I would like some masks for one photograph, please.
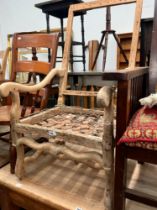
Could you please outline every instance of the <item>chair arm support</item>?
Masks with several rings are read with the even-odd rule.
[[[54,77],[56,76],[63,77],[64,75],[64,70],[62,69],[53,68],[55,69],[51,69],[49,73],[47,75],[40,83],[33,85],[27,85],[21,84],[14,82],[7,82],[0,85],[0,96],[5,97],[7,97],[10,93],[15,91],[24,92],[30,92],[37,91],[49,84]]]
[[[105,86],[103,87],[99,90],[97,94],[97,98],[95,99],[97,99],[97,103],[98,107],[99,107],[103,108],[108,109],[111,105],[112,96],[113,88],[109,86]]]

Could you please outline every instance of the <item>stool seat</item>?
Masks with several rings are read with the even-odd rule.
[[[65,0],[53,0],[44,2],[36,4],[35,3],[35,7],[42,9],[42,12],[53,16],[57,18],[67,18],[68,16],[68,11],[71,4],[83,3],[82,2],[84,1],[80,0],[67,0],[69,1]],[[73,14],[76,16],[87,13],[84,11],[80,11]]]

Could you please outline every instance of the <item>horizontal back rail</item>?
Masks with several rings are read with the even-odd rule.
[[[136,2],[138,0],[97,0],[99,1],[88,2],[77,5],[72,5],[72,7],[73,11],[88,10],[97,8],[101,8],[107,6],[114,6],[123,4],[127,4]]]
[[[39,73],[40,74],[44,74],[46,75],[49,71],[51,67],[51,64],[46,62],[38,61],[18,61],[15,65],[15,71],[18,72],[28,72],[29,69],[29,72]]]
[[[87,91],[73,90],[67,90],[63,92],[64,95],[75,96],[96,96],[97,94],[97,92],[95,91]]]
[[[29,34],[25,33],[27,34],[19,34],[17,35],[16,46],[18,48],[28,47],[43,48],[41,47],[46,48],[52,48],[52,47],[55,43],[56,42],[57,44],[58,34],[52,34],[54,35],[50,34],[36,34],[36,41],[34,38],[34,34]]]

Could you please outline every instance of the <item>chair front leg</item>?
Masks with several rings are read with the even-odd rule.
[[[114,189],[114,206],[113,210],[125,210],[125,196],[126,178],[127,164],[127,160],[125,154],[125,145],[119,145],[116,147],[116,151],[115,168],[115,172]]]

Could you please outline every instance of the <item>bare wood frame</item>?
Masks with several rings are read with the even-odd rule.
[[[129,62],[129,66],[128,69],[132,69],[135,68],[136,58],[137,48],[139,35],[140,25],[140,21],[141,17],[143,0],[99,0],[91,2],[90,2],[73,5],[72,4],[69,10],[68,20],[67,27],[67,32],[65,44],[63,60],[62,64],[62,68],[65,72],[64,73],[64,77],[62,85],[60,91],[60,96],[62,96],[62,100],[59,101],[62,103],[64,103],[64,99],[63,97],[65,89],[66,91],[67,82],[67,78],[68,64],[70,48],[71,44],[72,30],[73,21],[74,13],[80,11],[85,11],[94,9],[99,8],[110,6],[114,6],[124,4],[136,3],[135,15],[134,20],[133,32],[131,46]],[[67,90],[66,92],[66,96],[68,94]]]
[[[18,92],[30,92],[37,91],[44,87],[45,86],[56,76],[60,77],[59,96],[58,101],[58,105],[63,105],[64,103],[64,96],[66,95],[70,95],[91,96],[95,96],[95,92],[90,92],[90,94],[87,93],[87,91],[70,91],[66,90],[67,82],[67,78],[69,54],[70,50],[72,33],[72,28],[74,12],[85,10],[91,10],[97,8],[102,8],[102,7],[119,5],[123,4],[136,3],[135,16],[133,34],[132,42],[131,47],[130,59],[129,64],[129,68],[124,71],[128,71],[135,68],[135,60],[137,48],[139,28],[140,24],[140,20],[143,0],[97,0],[99,1],[95,1],[87,3],[83,3],[75,5],[72,5],[69,10],[68,20],[67,27],[67,34],[65,42],[64,54],[63,59],[62,66],[59,68],[52,69],[44,79],[43,81],[33,86],[29,86],[11,82],[5,83],[3,83],[0,87],[0,95],[3,97],[7,97],[11,92],[13,96],[14,94],[18,94]],[[13,125],[15,120],[16,122],[18,118],[18,109],[12,109],[12,118],[13,124],[12,122]],[[13,144],[16,144],[16,138],[13,137]],[[16,104],[18,104],[18,100],[12,100],[16,101]]]
[[[130,55],[128,71],[130,69],[135,69],[135,60],[137,51],[139,28],[140,30],[140,21],[142,10],[142,6],[143,0],[99,0],[95,1],[73,5],[70,6],[68,17],[66,37],[62,65],[61,67],[56,69],[52,69],[53,73],[50,70],[50,72],[45,78],[43,82],[33,87],[29,87],[20,86],[16,84],[10,84],[8,85],[8,89],[4,88],[7,93],[8,93],[16,87],[16,91],[17,90],[24,92],[28,87],[28,91],[33,88],[35,92],[36,91],[38,90],[48,83],[52,78],[51,76],[59,75],[60,79],[60,85],[59,92],[58,105],[63,105],[64,103],[64,96],[67,95],[71,95],[71,91],[70,90],[66,90],[67,84],[67,76],[69,61],[70,48],[71,44],[72,30],[73,21],[74,13],[80,11],[84,11],[110,6],[114,6],[118,5],[136,3],[134,22],[133,32]],[[86,94],[85,91],[73,91],[73,95],[87,96],[87,92]],[[2,88],[0,91],[3,96],[2,90]],[[6,93],[3,94],[6,95]],[[5,86],[8,84],[4,85]]]
[[[17,126],[23,125],[22,124],[19,119],[19,92],[29,92],[36,91],[48,84],[52,80],[54,76],[60,77],[60,83],[58,105],[63,105],[64,103],[64,95],[68,95],[68,90],[66,90],[67,82],[67,76],[69,55],[71,43],[72,31],[72,27],[74,12],[85,10],[89,10],[108,6],[112,6],[131,3],[136,3],[135,18],[134,22],[133,37],[131,48],[131,52],[129,64],[129,70],[135,67],[135,60],[137,48],[138,37],[142,5],[143,0],[100,0],[87,3],[72,5],[70,8],[68,17],[67,32],[65,44],[63,60],[61,68],[52,69],[44,79],[39,83],[33,86],[28,86],[15,83],[12,82],[8,83],[3,83],[0,87],[0,95],[4,97],[9,95],[11,92],[12,99],[11,122],[11,134],[14,146],[16,147],[18,156],[17,160],[16,169],[16,173],[19,178],[22,178],[24,171],[24,153],[23,146],[24,144],[28,146],[37,150],[36,154],[31,158],[35,159],[41,154],[43,150],[47,151],[53,154],[56,152],[57,156],[62,150],[66,158],[68,155],[68,159],[76,160],[81,162],[80,158],[76,157],[75,153],[73,154],[69,152],[68,148],[63,147],[63,145],[57,146],[53,146],[50,142],[51,148],[48,144],[44,144],[43,147],[34,142],[32,138],[24,138],[20,136],[17,130]],[[98,153],[95,157],[94,161],[99,163],[100,167],[104,169],[105,173],[105,181],[104,204],[106,210],[112,210],[112,193],[113,185],[112,178],[113,172],[113,141],[112,137],[113,131],[113,127],[112,94],[112,89],[107,87],[105,91],[106,97],[102,97],[105,99],[104,110],[104,119],[102,144],[102,155]],[[88,96],[94,96],[94,93],[88,95],[86,91],[83,92],[79,91],[72,91],[69,93],[75,95]],[[82,161],[83,162],[87,160],[91,159],[91,155],[86,152]],[[26,132],[28,132],[28,127],[25,123]],[[92,151],[92,158],[94,155],[96,151]],[[64,105],[63,109],[65,109]],[[98,157],[101,156],[101,158]],[[28,163],[28,157],[27,160]]]

